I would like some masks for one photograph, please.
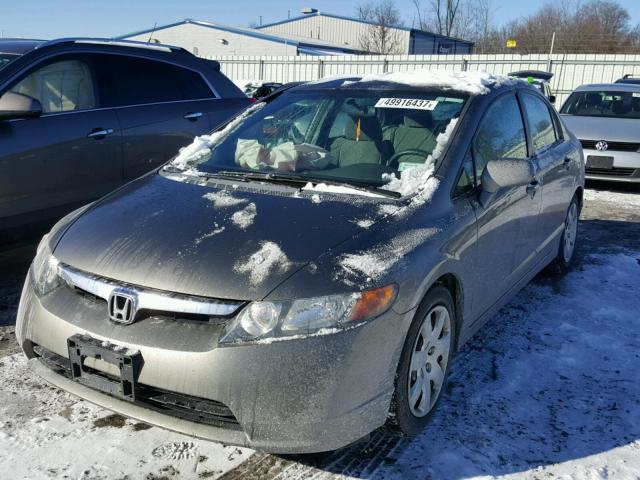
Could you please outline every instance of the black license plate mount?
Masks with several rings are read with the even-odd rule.
[[[138,388],[138,377],[142,364],[142,357],[139,351],[134,351],[106,342],[94,338],[87,335],[78,334],[71,336],[67,340],[72,379],[84,385],[130,402],[135,402]],[[119,372],[119,379],[88,367],[85,363],[87,359],[101,360],[118,368]]]

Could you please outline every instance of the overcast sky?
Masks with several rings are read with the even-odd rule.
[[[329,0],[304,1],[290,0],[235,0],[231,1],[211,0],[66,0],[0,0],[0,35],[6,37],[51,38],[69,36],[94,36],[109,37],[153,27],[155,23],[162,25],[187,18],[245,26],[252,22],[258,23],[261,15],[263,23],[286,19],[289,11],[292,16],[298,16],[302,7],[311,6],[325,12],[353,16],[359,1]],[[522,15],[534,12],[543,2],[532,0],[493,0],[496,23],[502,23]],[[414,14],[411,0],[398,0],[396,3],[405,21],[410,25]],[[635,24],[640,22],[640,0],[621,0],[621,4],[629,10]],[[423,4],[427,4],[429,0],[423,0]]]

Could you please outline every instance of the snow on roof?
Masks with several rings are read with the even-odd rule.
[[[239,262],[234,265],[234,271],[243,274],[248,274],[250,282],[253,286],[258,286],[265,280],[272,270],[277,270],[284,273],[291,264],[286,255],[276,243],[269,241],[264,241],[260,243],[260,248],[245,261],[243,263]]]
[[[419,70],[382,73],[374,73],[365,75],[355,82],[348,83],[387,82],[402,84],[407,86],[459,91],[473,95],[480,95],[489,93],[491,88],[506,85],[513,85],[522,80],[502,75],[496,75],[483,71],[464,71],[460,72],[438,69],[417,69]],[[334,80],[328,77],[325,81]]]

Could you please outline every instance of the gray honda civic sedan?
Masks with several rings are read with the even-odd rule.
[[[560,272],[567,270],[573,257],[584,182],[583,150],[541,93],[522,81],[486,74],[418,71],[333,79],[297,86],[265,98],[210,135],[200,136],[167,164],[62,219],[42,241],[23,289],[16,334],[33,370],[58,387],[124,415],[193,436],[280,453],[320,452],[344,447],[382,426],[394,434],[415,435],[425,427],[442,397],[454,352],[542,269],[551,264]]]

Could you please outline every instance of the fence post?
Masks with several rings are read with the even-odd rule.
[[[387,58],[385,57],[383,61],[383,73],[387,73],[388,71],[388,65],[389,63]]]
[[[261,58],[260,57],[259,64],[259,79],[263,79],[264,77],[264,60]]]
[[[319,58],[318,61],[318,75],[317,79],[320,79],[324,77],[324,60],[321,58]]]
[[[553,60],[550,58],[549,58],[547,67],[547,71],[550,73],[554,72],[553,71]]]
[[[462,71],[467,71],[468,69],[468,59],[464,58],[462,60]]]

